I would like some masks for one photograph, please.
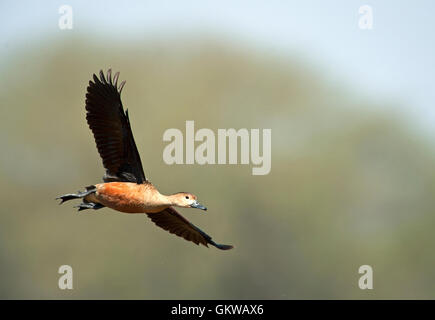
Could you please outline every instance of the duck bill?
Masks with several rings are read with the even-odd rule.
[[[195,208],[203,210],[207,210],[207,208],[199,203],[197,202],[195,202],[190,205],[191,208]]]

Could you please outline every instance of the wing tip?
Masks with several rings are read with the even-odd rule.
[[[234,248],[235,247],[231,245],[217,244],[213,244],[215,247],[221,250],[229,250]]]
[[[103,84],[107,84],[107,82],[105,78],[103,70],[100,70],[99,74],[100,76],[100,80]]]
[[[105,71],[101,70],[98,72],[99,77],[94,73],[92,77],[94,82],[90,81],[87,89],[88,93],[90,88],[91,87],[95,85],[109,85],[117,90],[120,96],[126,82],[125,80],[121,82],[119,86],[118,85],[118,80],[120,72],[116,72],[112,78],[112,70],[113,69],[109,68],[105,77],[104,72]]]
[[[122,90],[123,89],[126,82],[126,80],[123,80],[120,84],[119,88],[118,89],[119,94],[121,94]]]

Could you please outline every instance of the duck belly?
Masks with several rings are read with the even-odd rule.
[[[126,213],[151,213],[160,212],[169,206],[163,205],[157,202],[158,195],[158,191],[150,185],[122,182],[110,182],[96,185],[96,192],[88,197],[88,201],[100,203],[105,206],[118,211]]]

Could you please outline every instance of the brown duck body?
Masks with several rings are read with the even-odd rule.
[[[155,213],[160,212],[172,205],[169,197],[162,195],[149,181],[143,184],[139,184],[127,182],[110,182],[108,183],[95,184],[96,192],[85,197],[85,200],[91,202],[99,203],[109,208],[126,213]]]

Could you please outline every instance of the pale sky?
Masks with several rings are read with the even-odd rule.
[[[228,37],[245,41],[266,50],[284,55],[296,52],[305,56],[308,62],[319,67],[339,83],[343,83],[357,93],[370,98],[396,102],[400,101],[412,120],[426,131],[435,134],[435,87],[434,82],[435,60],[435,39],[433,35],[435,28],[435,1],[410,1],[376,0],[372,1],[338,0],[259,1],[255,0],[241,1],[231,0],[210,1],[204,0],[159,1],[16,1],[8,0],[0,3],[0,65],[23,42],[58,35],[59,7],[64,4],[73,6],[74,30],[68,32],[92,33],[114,40],[164,33],[171,35],[181,32],[211,31]],[[358,29],[359,9],[363,5],[370,5],[373,9],[373,29],[369,31]]]

